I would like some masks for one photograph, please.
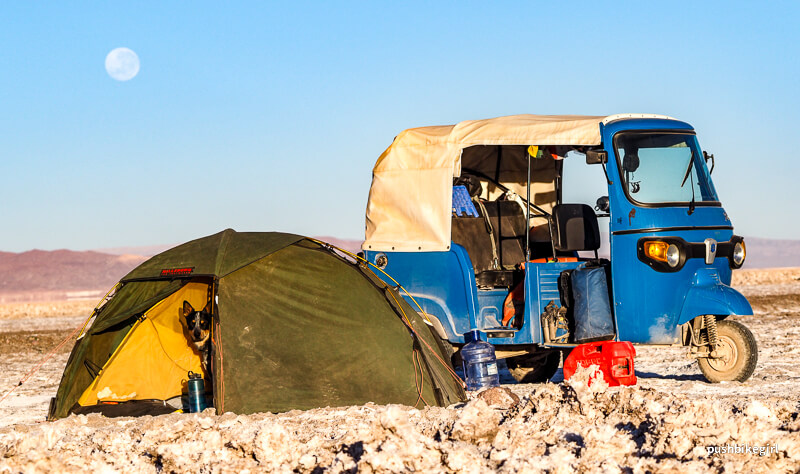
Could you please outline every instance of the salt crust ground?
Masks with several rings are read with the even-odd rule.
[[[585,373],[564,383],[559,372],[549,384],[507,384],[522,400],[510,409],[492,408],[479,398],[455,407],[416,409],[408,407],[371,405],[243,416],[228,414],[216,416],[211,409],[196,415],[179,414],[154,417],[107,419],[96,415],[76,416],[50,423],[42,422],[69,352],[63,351],[0,406],[0,472],[74,472],[90,470],[113,472],[168,472],[329,471],[396,472],[412,470],[470,472],[570,472],[577,470],[612,472],[797,472],[800,468],[800,349],[797,344],[800,328],[800,270],[743,275],[738,285],[754,306],[756,317],[738,319],[752,329],[760,346],[759,363],[753,377],[745,383],[706,384],[694,361],[685,358],[684,348],[637,347],[636,369],[640,384],[634,387],[585,388]],[[5,365],[0,377],[0,394],[12,386],[40,359],[44,348],[68,334],[83,318],[4,318],[0,306],[0,335],[26,339],[19,350],[0,350]],[[709,454],[708,448],[716,446],[752,451],[754,446],[776,447],[764,456],[747,452]]]

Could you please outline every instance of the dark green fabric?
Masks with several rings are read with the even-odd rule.
[[[193,274],[206,275],[214,275],[216,268],[216,259],[220,245],[224,237],[234,232],[231,228],[213,235],[187,242],[154,256],[140,265],[123,278],[122,281],[137,279],[145,279],[160,278],[162,269],[194,268]]]
[[[277,233],[237,233],[231,229],[181,245],[148,260],[126,276],[121,287],[99,313],[91,329],[73,348],[58,390],[54,418],[66,416],[135,323],[136,317],[183,286],[189,279],[158,279],[162,269],[194,267],[193,274],[218,277],[218,315],[222,350],[214,351],[214,393],[217,409],[245,413],[363,404],[367,402],[417,404],[417,383],[423,387],[423,396],[428,404],[447,405],[466,399],[463,389],[441,361],[449,362],[435,333],[405,301],[368,269],[352,264],[323,247],[300,236]],[[416,331],[414,336],[400,318],[403,311]],[[413,354],[415,348],[419,357],[415,365]]]
[[[66,416],[71,407],[77,402],[81,395],[94,379],[94,375],[87,366],[99,370],[107,361],[127,334],[135,321],[131,316],[145,311],[154,304],[178,289],[185,283],[180,281],[148,281],[125,283],[100,310],[92,326],[81,339],[76,342],[65,368],[56,397],[55,417]],[[103,332],[114,325],[112,330]]]
[[[230,228],[216,234],[191,241],[173,248],[151,258],[125,276],[122,281],[163,278],[160,273],[166,269],[193,268],[192,275],[207,275],[222,276],[304,238],[298,235],[272,232],[268,233],[236,232]]]
[[[427,325],[421,317],[393,289],[388,287],[384,289],[386,299],[397,313],[407,315],[418,339],[417,346],[425,367],[433,381],[436,388],[437,404],[444,406],[461,401],[463,396],[463,387],[454,385],[452,376],[447,370],[444,364],[450,364],[449,357],[445,355],[443,348],[439,343],[439,338],[434,332],[432,326]]]
[[[124,287],[127,291],[123,294],[116,295],[108,303],[91,328],[92,334],[100,333],[137,315],[144,313],[155,304],[176,291],[188,282],[188,280],[154,280],[152,281],[138,281],[126,283]]]
[[[367,402],[416,404],[418,397],[413,358],[415,340],[385,297],[382,291],[365,279],[356,267],[342,262],[328,252],[307,241],[283,249],[229,275],[220,281],[219,298],[224,384],[224,410],[245,413],[363,404]],[[430,404],[440,404],[429,370],[421,359],[421,372],[417,372],[425,400]],[[438,392],[457,393],[460,389],[451,377],[447,389]],[[463,400],[463,391],[446,402]],[[216,396],[221,395],[220,383],[215,383]],[[410,311],[410,319],[417,315]]]
[[[462,384],[453,377],[449,350],[445,347],[448,343],[444,342],[436,333],[432,325],[427,323],[422,315],[394,289],[389,287],[368,267],[362,263],[357,267],[362,274],[376,286],[383,289],[386,299],[398,314],[406,314],[414,327],[417,336],[425,342],[419,344],[424,360],[441,398],[441,405],[447,406],[464,400],[466,395]]]
[[[281,233],[240,232],[233,235],[225,250],[224,256],[217,271],[217,276],[222,277],[264,257],[304,239],[304,237],[298,235]]]

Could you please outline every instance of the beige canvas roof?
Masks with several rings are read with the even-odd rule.
[[[451,126],[435,126],[410,129],[401,132],[379,158],[373,170],[373,178],[366,211],[366,235],[362,249],[388,251],[449,251],[451,239],[452,179],[461,175],[461,151],[467,147],[477,145],[548,145],[593,146],[602,144],[599,124],[632,118],[649,118],[672,119],[664,115],[642,114],[619,114],[610,116],[540,115],[515,115],[482,120],[466,121]]]

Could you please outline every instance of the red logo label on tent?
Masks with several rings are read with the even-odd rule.
[[[185,267],[187,268],[182,268],[162,269],[161,276],[174,277],[186,276],[190,275],[193,271],[195,267]]]

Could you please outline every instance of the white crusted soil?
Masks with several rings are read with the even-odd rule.
[[[98,415],[74,416],[54,422],[43,422],[49,397],[53,395],[68,354],[63,351],[0,406],[0,472],[104,472],[244,472],[251,471],[404,472],[408,471],[507,472],[571,472],[575,471],[638,472],[793,472],[800,469],[800,349],[800,291],[793,282],[756,281],[760,284],[739,287],[752,301],[756,316],[736,318],[753,330],[759,345],[759,362],[753,377],[745,383],[710,384],[704,381],[695,362],[685,358],[685,349],[637,347],[636,370],[640,383],[633,387],[586,386],[587,373],[578,373],[566,384],[558,373],[551,384],[506,384],[521,400],[515,404],[501,392],[454,407],[417,409],[395,405],[372,405],[241,416],[231,414],[215,415],[212,408],[201,414],[177,414],[154,417],[106,419]],[[8,350],[3,354],[5,366],[0,377],[0,396],[18,381],[43,355],[33,341],[17,351]],[[708,454],[714,446],[747,449],[757,445],[776,448],[761,456],[752,452]],[[0,331],[22,331],[16,323]],[[60,334],[67,335],[73,326],[62,325]]]

